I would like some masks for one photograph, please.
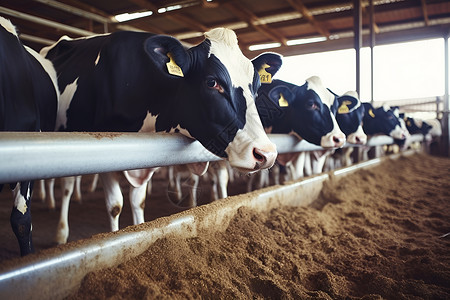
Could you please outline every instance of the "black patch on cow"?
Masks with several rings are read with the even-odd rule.
[[[288,133],[293,131],[304,139],[313,144],[320,145],[321,137],[330,132],[333,128],[333,123],[328,106],[324,104],[316,92],[309,89],[307,83],[301,86],[299,86],[279,80],[273,80],[272,84],[263,84],[258,92],[257,105],[264,127],[272,127],[272,133]],[[280,107],[278,102],[280,97],[281,93],[288,103],[288,107]],[[274,109],[268,109],[268,99],[279,108],[279,112]],[[259,98],[263,98],[261,102]]]
[[[383,107],[379,107],[375,109],[370,103],[362,103],[364,107],[365,111],[363,119],[363,129],[367,135],[382,134],[389,135],[390,133],[397,125],[400,126],[400,122],[397,117],[392,110],[385,111]]]

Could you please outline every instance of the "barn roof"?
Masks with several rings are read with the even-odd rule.
[[[252,58],[262,51],[249,51],[250,46],[276,42],[279,46],[270,50],[286,55],[290,55],[353,47],[353,32],[354,24],[353,1],[339,0],[179,0],[164,1],[134,0],[111,1],[107,0],[4,0],[0,6],[0,15],[10,19],[17,27],[25,44],[38,50],[46,44],[57,40],[64,34],[75,37],[97,33],[111,32],[119,30],[140,30],[171,35],[187,43],[198,44],[203,38],[202,33],[214,27],[227,27],[236,30],[240,46],[245,55]],[[374,30],[377,44],[448,35],[450,27],[450,0],[373,0],[374,14]],[[369,40],[370,14],[369,1],[362,0],[363,45],[367,45]],[[119,22],[113,17],[123,13],[151,11],[151,15],[128,21]]]

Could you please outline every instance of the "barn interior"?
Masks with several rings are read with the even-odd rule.
[[[141,31],[170,35],[188,44],[197,44],[203,40],[203,32],[216,27],[232,28],[237,34],[241,51],[250,59],[265,51],[272,51],[289,56],[353,48],[356,52],[356,74],[357,90],[360,79],[359,50],[366,47],[433,38],[443,38],[445,42],[446,81],[445,95],[436,102],[417,105],[428,110],[437,110],[436,115],[441,122],[443,133],[436,154],[449,157],[449,55],[448,40],[450,33],[450,2],[446,0],[242,0],[189,0],[173,1],[125,0],[121,1],[97,0],[5,0],[0,5],[0,15],[11,20],[18,30],[20,38],[24,44],[38,51],[43,47],[52,44],[64,35],[76,38],[124,30]],[[46,258],[37,257],[30,266],[21,262],[10,268],[0,280],[7,284],[18,274],[34,284],[40,284],[36,277],[40,270],[34,266],[42,266],[42,279],[50,281],[54,278],[64,278],[68,285],[77,285],[82,279],[86,270],[93,270],[79,253],[90,253],[89,262],[93,264],[100,260],[94,252],[98,247],[97,241],[82,243],[77,252],[71,252],[69,256],[57,256],[52,262],[66,260],[64,264],[53,269],[40,263]],[[95,233],[109,231],[109,225],[104,217],[104,202],[96,199],[103,196],[100,189],[94,194],[86,195],[81,205],[74,205],[71,209],[76,214],[92,209],[73,229],[80,234],[78,238],[85,239]],[[324,182],[339,175],[332,174],[315,179],[308,187],[297,184],[282,191],[263,192],[263,196],[256,194],[245,205],[256,206],[263,202],[265,209],[273,209],[285,195],[311,192],[310,201],[317,196]],[[111,265],[110,260],[128,258],[144,248],[137,239],[138,232],[131,238],[121,231],[118,236],[123,244],[129,243],[128,239],[136,239],[135,244],[111,251],[102,249],[102,267]],[[154,235],[164,231],[167,226],[172,226],[169,231],[187,230],[194,235],[189,212],[150,226],[142,235]],[[185,211],[188,207],[180,206],[174,209],[173,204],[166,201],[166,190],[157,192],[159,198],[148,205],[156,203],[162,207],[161,211],[151,211],[146,217],[153,219]],[[36,203],[36,224],[52,219],[50,231],[57,225],[57,213],[47,211],[45,203]],[[18,255],[12,232],[6,241],[12,245],[3,256],[4,261]],[[11,196],[3,191],[1,198],[8,208],[2,209],[2,220],[8,223]],[[68,290],[53,294],[51,288],[57,289],[59,282],[53,282],[41,295],[67,296]],[[132,218],[129,205],[125,202],[122,225],[132,225]],[[78,265],[85,269],[76,274],[76,284],[71,277],[61,276]],[[207,209],[221,222],[222,210],[216,210],[219,204]],[[50,241],[38,238],[42,248],[53,247]],[[158,183],[163,183],[167,175],[165,170],[155,178]],[[118,241],[117,236],[109,235],[106,244],[112,245]],[[29,289],[24,298],[36,298],[38,294]],[[5,295],[17,295],[13,288],[4,288]],[[234,183],[238,192],[245,192],[245,186]],[[202,227],[212,226],[207,220],[201,219]],[[417,109],[404,102],[406,109]],[[25,273],[31,269],[35,272],[33,276]],[[100,226],[92,224],[102,218]],[[83,190],[87,190],[88,183],[84,182]],[[76,255],[79,260],[68,261]],[[242,203],[233,198],[232,203]],[[200,207],[197,212],[205,213]],[[11,231],[7,225],[4,231]],[[92,225],[98,228],[87,228]]]
[[[446,94],[435,103],[423,103],[421,108],[434,111],[437,104],[437,118],[443,119],[445,147],[443,151],[448,148],[448,98],[448,39],[450,28],[450,2],[443,0],[376,0],[332,1],[298,0],[275,1],[271,0],[246,0],[242,1],[226,0],[149,1],[145,0],[110,1],[104,0],[84,1],[68,0],[17,0],[4,1],[0,7],[0,14],[8,18],[16,25],[23,43],[39,51],[42,47],[52,44],[64,35],[74,38],[123,30],[135,30],[170,35],[188,44],[196,44],[202,41],[204,32],[216,27],[228,27],[236,32],[242,52],[250,59],[265,51],[272,51],[288,56],[352,48],[356,50],[356,91],[360,92],[361,68],[360,48],[403,42],[434,38],[444,38],[446,42]],[[418,107],[402,102],[391,104],[403,106],[404,112],[417,111]]]

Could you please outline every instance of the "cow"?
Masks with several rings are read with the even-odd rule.
[[[177,130],[199,141],[207,150],[220,157],[228,160],[233,167],[246,174],[271,167],[277,156],[276,146],[269,140],[263,128],[254,103],[260,81],[257,70],[264,64],[272,66],[275,73],[281,64],[280,56],[272,53],[260,56],[258,63],[253,63],[243,55],[238,45],[236,34],[231,29],[217,28],[206,32],[204,41],[194,47],[186,48],[176,39],[170,36],[126,31],[75,39],[63,37],[56,43],[41,50],[41,54],[52,61],[56,70],[61,97],[56,126],[62,131],[109,131],[132,132],[144,131],[171,132]],[[105,191],[107,207],[112,231],[118,230],[118,220],[122,207],[123,199],[116,173],[105,173],[100,175]],[[144,205],[145,186],[155,169],[125,171],[124,174],[132,186],[133,199],[139,199],[133,206],[140,207]],[[143,214],[136,217],[135,223],[143,222]]]
[[[403,126],[399,116],[398,109],[392,108],[388,105],[385,104],[379,107],[374,108],[372,104],[365,101],[363,104],[365,111],[363,119],[363,128],[368,136],[379,135],[386,135],[392,137],[394,140],[403,141],[408,138],[410,134]],[[360,150],[363,151],[362,156],[362,160],[368,159],[368,150],[361,146]],[[374,156],[378,156],[381,154],[378,153]],[[379,152],[379,149],[376,149],[376,152]]]
[[[359,99],[359,94],[355,91],[348,91],[341,96],[337,96],[338,106],[339,107],[336,113],[336,119],[339,126],[346,136],[347,138],[347,143],[357,145],[364,145],[367,141],[367,136],[362,127],[362,120],[365,112],[364,107]],[[332,169],[343,166],[348,166],[352,164],[351,155],[355,148],[349,145],[347,148],[337,149],[333,155],[328,157],[330,165],[328,169]]]
[[[291,133],[311,143],[327,148],[341,147],[345,143],[346,137],[339,127],[334,114],[337,108],[334,95],[329,90],[325,88],[321,80],[318,76],[312,76],[306,80],[304,84],[300,86],[276,79],[269,84],[262,84],[258,92],[258,96],[256,102],[261,119],[264,127],[269,129],[270,133]]]
[[[0,131],[54,131],[55,125],[59,94],[56,81],[56,74],[50,63],[29,47],[24,46],[19,39],[18,34],[13,24],[7,19],[0,16]],[[14,198],[14,204],[10,219],[12,228],[18,240],[21,256],[34,252],[32,240],[32,230],[30,204],[30,199],[33,187],[33,181],[10,183]]]
[[[258,56],[251,61],[263,67],[258,69],[262,83],[256,99],[256,103],[261,120],[267,132],[281,134],[293,134],[310,142],[325,148],[341,147],[345,142],[345,137],[338,125],[334,113],[338,109],[334,94],[325,88],[320,78],[316,76],[309,77],[301,87],[297,85],[281,80],[276,79],[264,81],[265,77],[272,73],[273,66],[257,62],[264,57]],[[213,181],[217,180],[222,197],[227,196],[226,189],[227,174],[226,165],[215,165],[213,170],[208,170],[209,174]],[[250,190],[255,176],[260,178],[256,188],[262,188],[268,180],[267,175],[268,170],[264,170],[249,178],[247,190]],[[190,174],[190,193],[194,198],[190,200],[191,205],[195,207],[195,192],[199,180],[197,176]],[[277,159],[283,165],[293,160],[299,154],[280,154]],[[181,193],[179,186],[175,193]],[[175,188],[180,183],[174,183]],[[214,184],[213,190],[217,188]]]
[[[341,131],[335,117],[338,106],[335,95],[323,85],[322,80],[317,76],[313,76],[305,80],[304,84],[300,86],[276,79],[270,83],[262,84],[258,92],[258,96],[256,102],[263,125],[269,133],[292,134],[313,144],[321,146],[326,149],[337,148],[342,147],[346,140],[345,134]],[[299,165],[302,165],[306,154],[298,153],[278,155],[277,161],[282,165],[295,166],[289,169],[301,171]],[[268,182],[267,178],[262,178],[264,175],[260,172],[261,177],[257,188],[260,188]],[[249,180],[248,190],[251,190],[252,180]],[[301,173],[293,176],[295,178],[301,177]],[[260,69],[260,74],[264,71]]]

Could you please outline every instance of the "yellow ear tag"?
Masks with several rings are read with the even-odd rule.
[[[181,68],[177,65],[173,58],[172,53],[168,52],[167,55],[169,57],[170,61],[167,63],[166,64],[168,71],[169,74],[181,77],[184,77],[184,75]]]
[[[280,97],[278,101],[279,102],[279,106],[282,107],[288,107],[289,105],[287,101],[284,97],[283,94],[280,93]]]
[[[371,117],[374,118],[375,118],[375,114],[373,113],[372,109],[369,109],[369,112],[368,112]]]
[[[266,84],[270,84],[272,81],[272,75],[265,70],[266,68],[271,67],[267,64],[264,64],[258,72],[260,76],[260,79],[261,83]]]
[[[338,109],[338,114],[345,114],[349,112],[349,110],[348,105],[352,104],[352,102],[347,100],[345,100]]]

